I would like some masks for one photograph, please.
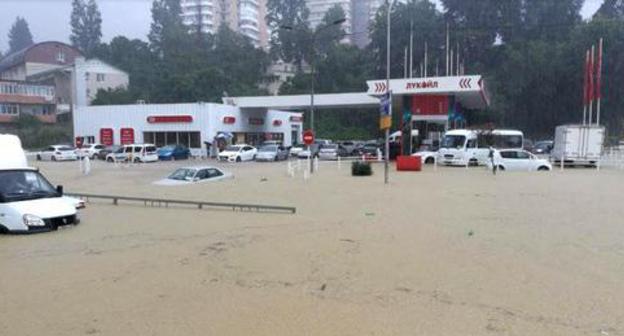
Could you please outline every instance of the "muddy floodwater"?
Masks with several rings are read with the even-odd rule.
[[[297,214],[241,212],[225,209],[161,208],[121,202],[117,207],[109,201],[93,201],[81,212],[82,224],[55,232],[28,236],[0,236],[0,335],[382,335],[624,335],[624,171],[575,169],[542,173],[499,173],[496,177],[482,168],[426,168],[422,173],[390,173],[390,185],[384,185],[382,165],[374,165],[375,176],[352,178],[346,164],[320,163],[319,171],[306,181],[300,171],[289,177],[286,163],[215,164],[234,174],[235,179],[187,186],[161,187],[150,184],[181,166],[216,163],[190,161],[126,166],[94,161],[90,176],[81,176],[77,162],[34,162],[53,184],[63,184],[66,192],[77,192],[204,201],[255,203],[297,207]]]

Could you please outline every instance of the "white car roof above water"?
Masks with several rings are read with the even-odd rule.
[[[19,138],[14,135],[4,134],[0,134],[0,170],[23,169],[30,169],[27,164],[26,156],[22,148],[21,142]]]

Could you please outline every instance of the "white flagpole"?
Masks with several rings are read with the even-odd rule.
[[[460,57],[459,47],[459,43],[457,41],[456,48],[456,56],[457,60],[456,63],[456,71],[457,75],[459,75],[459,71]]]
[[[409,78],[412,78],[413,76],[413,66],[414,62],[413,57],[413,40],[414,36],[413,35],[413,21],[411,21],[410,26],[410,48],[409,65],[410,63],[409,70]]]
[[[408,78],[408,49],[409,48],[405,47],[404,52],[404,78]]]
[[[592,46],[591,50],[590,59],[590,66],[589,64],[590,70],[589,68],[590,73],[589,77],[590,79],[589,83],[590,87],[588,91],[593,94],[589,97],[589,102],[588,125],[592,126],[593,120],[593,104],[595,93],[593,92],[594,88],[592,86],[596,85],[594,84],[595,80],[593,79],[594,67],[594,62],[595,46]]]
[[[449,63],[450,45],[450,39],[449,24],[447,21],[446,32],[446,49],[445,47],[446,55],[446,71],[445,75],[448,76],[450,75],[449,67]]]
[[[597,114],[596,123],[599,127],[600,123],[601,104],[602,92],[602,75],[603,53],[603,38],[600,38],[599,43],[599,49],[598,53],[599,61],[598,59],[599,64],[597,76],[598,82],[598,84],[596,88],[596,94],[598,95],[597,104]]]
[[[449,68],[450,72],[450,76],[453,76],[453,67],[454,53],[452,52],[454,52],[451,48],[450,53],[450,63]]]
[[[428,70],[427,72],[428,64],[428,44],[429,43],[425,42],[425,46],[424,63],[424,77],[428,77]]]

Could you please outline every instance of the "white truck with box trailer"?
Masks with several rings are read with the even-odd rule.
[[[563,125],[556,128],[555,133],[554,147],[551,153],[551,159],[555,164],[559,164],[563,161],[564,165],[571,166],[589,166],[594,167],[598,165],[602,154],[605,135],[605,127],[597,125]]]
[[[32,233],[56,230],[60,226],[79,224],[77,209],[84,207],[84,203],[80,200],[64,196],[62,186],[53,187],[37,169],[29,167],[19,138],[13,135],[6,135],[0,134],[0,232],[7,233]]]

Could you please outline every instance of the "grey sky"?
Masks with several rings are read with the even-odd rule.
[[[71,0],[0,0],[0,50],[5,51],[9,48],[7,35],[10,28],[17,16],[25,17],[30,26],[35,42],[50,40],[68,41],[70,32],[69,19],[71,8]],[[119,34],[131,38],[146,39],[152,17],[150,11],[152,0],[98,0],[103,19],[103,40],[108,41]],[[586,0],[582,13],[585,18],[589,17],[602,5],[603,0]]]

